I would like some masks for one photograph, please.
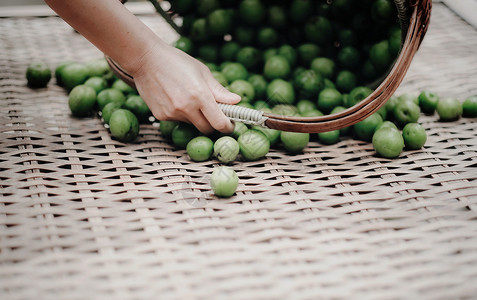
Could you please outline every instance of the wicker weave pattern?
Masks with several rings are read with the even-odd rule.
[[[259,162],[238,162],[233,165],[241,180],[237,195],[226,200],[212,197],[207,180],[216,162],[193,163],[161,137],[155,125],[142,126],[140,140],[134,144],[123,144],[112,140],[98,118],[74,119],[70,117],[64,90],[52,84],[46,89],[33,91],[25,86],[24,71],[28,62],[35,58],[47,59],[53,65],[65,59],[84,60],[101,56],[98,51],[57,18],[0,19],[0,251],[0,299],[397,299],[477,299],[477,122],[467,119],[454,123],[439,123],[436,116],[421,118],[430,138],[423,151],[407,151],[400,159],[388,160],[376,157],[370,144],[348,139],[332,146],[324,146],[314,141],[303,154],[294,156],[275,150]],[[399,92],[432,89],[444,96],[464,97],[477,93],[477,33],[441,5],[435,5],[430,30]],[[174,37],[158,16],[143,19],[168,39]]]

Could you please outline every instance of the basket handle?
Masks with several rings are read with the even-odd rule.
[[[428,29],[432,5],[432,0],[395,0],[403,32],[403,43],[400,53],[387,77],[382,82],[369,96],[353,106],[335,114],[313,117],[306,117],[286,116],[269,113],[264,113],[260,111],[235,105],[219,104],[220,108],[230,119],[248,124],[260,125],[268,128],[285,131],[315,133],[335,130],[347,127],[365,119],[380,109],[394,93],[402,82],[419,47]],[[106,56],[106,59],[112,70],[117,76],[131,86],[135,88],[134,78],[112,59]],[[169,22],[174,23],[168,14],[157,3],[156,10]]]

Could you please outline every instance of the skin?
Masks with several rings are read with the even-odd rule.
[[[200,131],[207,134],[215,129],[222,132],[232,132],[234,127],[230,120],[225,116],[218,106],[217,102],[229,104],[234,104],[240,102],[240,96],[230,92],[215,80],[208,68],[202,63],[185,53],[164,42],[142,22],[125,8],[118,0],[44,0],[53,10],[101,51],[117,62],[130,74],[134,77],[137,90],[149,107],[154,116],[160,120],[173,120],[186,122],[194,124]]]

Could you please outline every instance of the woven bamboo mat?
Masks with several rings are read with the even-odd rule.
[[[47,89],[33,90],[26,87],[24,76],[26,65],[34,59],[43,59],[54,65],[66,59],[82,61],[101,56],[99,52],[58,18],[5,18],[0,21],[0,299],[336,299],[477,299],[477,121],[468,119],[447,123],[437,122],[437,116],[421,118],[428,133],[428,143],[422,151],[405,151],[399,159],[389,160],[377,157],[369,144],[347,138],[332,147],[312,142],[303,154],[291,156],[277,149],[258,162],[238,162],[233,165],[241,180],[236,197],[217,200],[210,191],[207,179],[217,162],[194,163],[161,138],[156,125],[143,125],[138,143],[123,144],[113,140],[98,118],[75,119],[70,116],[65,91],[51,83]],[[441,4],[435,4],[430,30],[399,92],[418,92],[423,89],[433,90],[444,96],[466,97],[477,93],[477,32]],[[142,20],[169,39],[175,38],[158,16],[144,16]]]

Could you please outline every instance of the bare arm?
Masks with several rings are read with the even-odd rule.
[[[163,120],[175,120],[191,122],[200,130],[205,133],[210,132],[213,128],[225,132],[233,130],[233,125],[218,107],[217,102],[234,104],[241,100],[239,96],[231,93],[224,88],[215,80],[206,66],[183,52],[168,45],[162,40],[117,0],[46,0],[44,1],[67,22],[100,50],[115,60],[135,78],[136,87],[156,117]]]

